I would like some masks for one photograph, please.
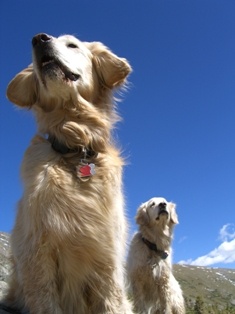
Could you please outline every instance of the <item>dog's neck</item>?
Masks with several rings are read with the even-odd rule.
[[[154,249],[154,245],[158,251],[167,252],[169,253],[171,251],[172,233],[172,228],[168,226],[165,226],[164,229],[160,229],[155,226],[149,227],[151,226],[141,226],[140,231],[141,237],[147,240],[148,242],[153,244]]]
[[[147,245],[148,248],[156,253],[161,259],[165,259],[167,258],[169,254],[165,251],[163,250],[159,250],[157,247],[157,245],[147,240],[146,238],[142,237],[142,241],[143,241],[145,245]]]
[[[75,173],[78,178],[82,181],[87,181],[96,173],[95,168],[95,158],[97,157],[98,153],[97,153],[91,149],[89,149],[83,146],[79,146],[73,149],[70,148],[63,143],[58,140],[55,136],[49,135],[47,140],[51,143],[51,147],[58,153],[69,158],[74,156],[76,160],[76,164],[74,168]]]
[[[67,146],[63,143],[58,140],[55,136],[51,135],[48,136],[48,141],[50,142],[53,149],[57,152],[63,155],[70,153],[76,153],[80,155],[80,158],[86,160],[94,157],[98,154],[91,149],[83,147],[80,146],[72,149]]]

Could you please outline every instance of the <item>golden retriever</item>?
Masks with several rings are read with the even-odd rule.
[[[136,312],[140,314],[185,314],[184,301],[181,289],[178,283],[172,273],[171,250],[171,244],[174,225],[178,223],[178,220],[174,203],[168,202],[163,198],[159,197],[155,197],[146,202],[139,207],[137,212],[136,221],[139,226],[139,230],[134,236],[131,242],[127,265],[127,271],[132,295]]]
[[[122,190],[122,170],[123,162],[112,140],[112,128],[118,118],[113,101],[113,90],[124,85],[131,68],[126,59],[117,56],[100,42],[82,42],[73,36],[67,35],[56,37],[41,33],[32,38],[33,55],[33,64],[15,76],[8,86],[7,95],[10,101],[21,107],[32,109],[36,116],[39,132],[32,141],[24,156],[22,167],[22,175],[24,186],[24,193],[19,203],[16,221],[11,240],[12,244],[14,271],[7,299],[7,303],[20,310],[27,310],[32,314],[73,314],[127,314],[132,313],[131,305],[127,299],[124,284],[123,258],[125,254],[126,228]]]

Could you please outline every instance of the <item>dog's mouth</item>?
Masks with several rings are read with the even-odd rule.
[[[163,209],[161,210],[160,210],[157,218],[155,219],[158,220],[160,219],[160,216],[167,216],[168,218],[169,214],[168,211],[164,209]]]
[[[67,80],[73,81],[77,81],[80,77],[81,76],[72,72],[57,59],[48,55],[43,55],[39,63],[39,67],[42,73],[52,73],[56,71],[60,71],[64,74],[64,78]]]

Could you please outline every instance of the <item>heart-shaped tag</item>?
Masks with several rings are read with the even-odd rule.
[[[95,164],[91,163],[90,164],[86,164],[78,167],[77,172],[78,176],[82,178],[87,177],[89,177],[95,174]]]

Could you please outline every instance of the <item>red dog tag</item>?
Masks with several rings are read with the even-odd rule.
[[[89,164],[82,165],[77,167],[77,174],[80,178],[84,178],[89,177],[95,174],[95,164],[91,163]]]

